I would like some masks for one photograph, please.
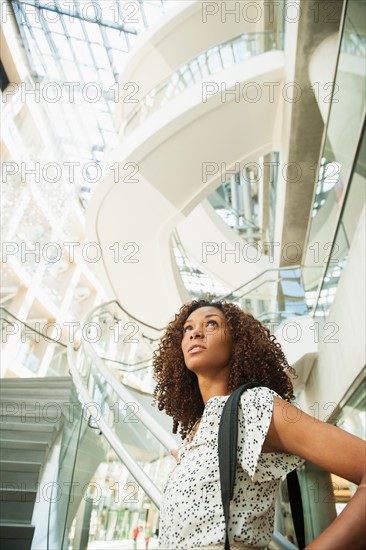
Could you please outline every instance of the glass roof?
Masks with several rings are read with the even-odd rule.
[[[116,146],[118,136],[114,123],[114,114],[118,99],[118,84],[121,68],[139,33],[163,17],[169,7],[177,5],[178,1],[152,0],[11,0],[11,2],[28,58],[33,82],[29,83],[28,90],[36,89],[46,110],[56,138],[60,143],[60,157],[70,162],[101,164],[105,150]],[[92,188],[92,176],[79,183],[79,197],[84,204]]]

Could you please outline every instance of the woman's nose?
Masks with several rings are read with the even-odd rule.
[[[198,326],[193,330],[191,332],[190,337],[191,339],[195,338],[199,337],[197,338],[203,337],[203,328],[202,326]]]

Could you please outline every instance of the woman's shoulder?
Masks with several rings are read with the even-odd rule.
[[[280,398],[279,394],[270,388],[266,386],[257,386],[252,388],[246,388],[241,395],[241,404],[246,406],[254,403],[257,406],[262,404],[263,405],[273,404],[274,397]]]
[[[266,424],[270,421],[272,414],[274,399],[278,394],[271,389],[265,386],[260,386],[246,389],[241,395],[240,400],[240,408],[244,417],[245,422],[248,423],[258,422],[260,420],[266,420]]]

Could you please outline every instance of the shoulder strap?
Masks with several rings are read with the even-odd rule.
[[[239,387],[230,396],[225,404],[220,421],[218,436],[218,447],[221,494],[226,527],[225,550],[230,550],[230,546],[228,538],[228,529],[230,502],[233,497],[236,469],[237,455],[236,451],[237,447],[237,435],[238,411],[239,401],[242,393],[247,389],[259,386],[259,384],[249,383]]]
[[[304,517],[301,493],[299,482],[296,470],[293,470],[286,475],[290,505],[295,532],[298,546],[300,550],[303,550],[305,547],[305,538]]]
[[[230,550],[230,546],[228,536],[228,527],[230,507],[230,502],[233,497],[237,459],[237,442],[238,410],[240,398],[243,392],[247,390],[262,385],[255,383],[248,383],[237,388],[228,399],[224,407],[219,426],[218,439],[218,447],[220,480],[221,494],[226,528],[225,543],[225,550]],[[298,545],[301,550],[305,547],[304,524],[303,512],[300,489],[296,470],[288,474],[287,478],[290,504]]]

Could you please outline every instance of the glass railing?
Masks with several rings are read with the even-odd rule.
[[[365,189],[366,177],[366,143],[365,130],[364,128],[362,138],[355,161],[351,179],[348,187],[341,215],[337,227],[335,236],[329,251],[324,274],[318,295],[315,297],[316,301],[313,306],[314,310],[314,316],[321,317],[326,317],[334,300],[338,284],[347,262],[350,246],[357,227],[358,222],[366,201],[366,193]]]
[[[356,26],[353,22],[351,17],[347,15],[346,20],[346,24],[342,42],[341,45],[341,49],[342,53],[345,53],[358,56],[365,57],[366,55],[366,34],[358,28]]]
[[[131,532],[133,525],[149,523],[152,534],[157,528],[159,519],[157,506],[143,490],[138,480],[132,476],[125,464],[108,440],[108,431],[102,432],[99,426],[101,410],[97,401],[87,392],[83,397],[87,399],[88,407],[81,397],[82,390],[80,396],[83,406],[76,397],[72,403],[72,415],[66,416],[57,471],[48,499],[49,505],[47,539],[47,550],[78,550],[82,548],[105,548],[113,546],[113,541],[129,541],[132,547]],[[157,459],[152,454],[147,456],[146,445],[145,450],[139,447],[140,459],[144,473],[160,487],[164,485],[166,476],[172,465],[172,458],[167,456]],[[120,424],[121,432],[127,428],[126,418],[122,419],[115,408],[115,422]],[[140,446],[140,438],[136,435],[134,445]],[[136,430],[136,423],[132,423],[130,428]],[[157,489],[155,496],[161,497]]]
[[[127,135],[139,126],[150,115],[183,92],[212,75],[250,58],[272,50],[283,50],[283,36],[281,32],[267,31],[243,34],[208,49],[183,65],[151,90],[127,116],[122,133]]]
[[[245,310],[250,312],[265,325],[277,325],[295,316],[304,316],[308,315],[308,311],[302,279],[300,266],[290,266],[292,267],[276,268],[267,270],[223,298],[228,301],[235,303]]]
[[[276,193],[278,178],[279,152],[273,152],[263,157],[259,157],[257,162],[251,162],[243,167],[235,174],[212,192],[207,198],[209,202],[219,216],[226,224],[243,238],[258,242],[267,235],[266,241],[274,241]],[[263,204],[268,203],[268,209],[266,213]],[[263,215],[260,223],[260,214],[262,209]]]
[[[221,284],[199,271],[189,260],[177,233],[175,233],[173,244],[178,267],[183,282],[193,298],[198,299],[205,299],[214,301],[220,299],[235,303],[245,310],[250,312],[264,324],[275,325],[295,316],[304,316],[309,314],[302,277],[301,266],[268,269],[235,290],[231,292]],[[176,251],[180,252],[178,257]],[[209,284],[205,281],[209,279]]]
[[[65,415],[63,427],[62,438],[58,466],[51,488],[48,500],[49,504],[47,519],[47,550],[68,550],[67,537],[67,519],[70,513],[70,509],[82,499],[80,480],[75,481],[75,463],[78,450],[80,444],[86,436],[86,429],[85,422],[83,423],[83,412],[82,405],[75,394],[69,404],[69,414]],[[89,479],[93,472],[92,470],[89,474]]]
[[[138,388],[143,391],[151,392],[155,384],[152,375],[152,361],[153,353],[157,346],[163,330],[145,324],[128,314],[118,303],[113,301],[95,308],[89,315],[87,321],[91,334],[86,336],[94,351],[103,361],[108,368],[120,382]]]
[[[141,464],[147,461],[155,460],[163,457],[166,451],[159,441],[151,432],[146,425],[141,422],[136,414],[139,405],[133,401],[125,400],[116,390],[119,384],[118,381],[112,389],[109,383],[105,376],[96,365],[92,358],[86,355],[83,348],[80,348],[77,360],[78,367],[83,375],[83,381],[88,390],[88,394],[93,403],[97,404],[98,411],[122,444],[128,451],[136,463]]]
[[[95,348],[88,342],[83,342],[77,352],[70,350],[69,354],[74,378],[78,383],[78,390],[84,392],[82,398],[84,402],[92,402],[97,411],[97,416],[91,411],[92,415],[99,417],[97,422],[101,421],[112,438],[120,443],[127,454],[120,458],[127,459],[132,464],[143,466],[145,462],[150,462],[167,457],[167,449],[175,445],[175,439],[162,427],[160,422],[154,418],[154,414],[146,412],[146,408],[141,405],[143,397],[137,403],[135,395],[129,390],[127,385],[120,382],[108,365],[98,354]],[[143,470],[137,467],[136,474],[143,474]],[[147,481],[147,491],[151,489]]]
[[[158,510],[168,475],[174,464],[174,460],[166,449],[177,447],[177,442],[129,391],[127,387],[121,384],[110,370],[106,362],[97,355],[97,348],[84,339],[77,350],[69,348],[70,369],[83,408],[82,421],[79,429],[76,417],[74,426],[64,438],[57,484],[73,488],[66,492],[66,501],[55,505],[50,516],[50,526],[67,514],[67,519],[60,525],[65,525],[61,548],[74,549],[85,547],[88,540],[91,549],[96,542],[126,539],[131,541],[131,529],[138,524],[143,525],[148,522],[153,533],[158,527]],[[90,319],[101,319],[96,308],[86,321],[92,327]],[[118,304],[108,303],[104,312],[117,311]],[[76,456],[73,442],[79,433]],[[127,314],[122,310],[122,316]]]
[[[335,79],[335,93],[330,108],[325,133],[323,148],[317,176],[317,186],[313,206],[312,217],[306,242],[303,269],[303,277],[307,300],[312,315],[320,317],[326,316],[334,299],[341,275],[346,265],[348,252],[354,231],[365,201],[364,187],[365,183],[365,159],[362,150],[365,146],[364,128],[365,110],[366,54],[365,37],[357,32],[358,10],[356,2],[348,2]],[[355,74],[355,64],[350,64],[345,56],[351,53],[362,59],[357,62],[357,70]],[[349,90],[345,96],[343,90]],[[338,94],[343,94],[339,99]]]
[[[183,283],[188,292],[193,299],[204,299],[208,300],[228,294],[229,290],[227,287],[212,277],[205,274],[196,267],[189,258],[182,244],[177,230],[174,230],[171,236],[171,242],[176,263]]]
[[[1,352],[3,365],[6,365],[8,370],[12,376],[31,377],[68,376],[67,346],[59,341],[54,339],[45,331],[44,333],[21,321],[6,309],[1,306],[0,311],[1,343]]]
[[[133,528],[139,525],[143,526],[148,523],[152,535],[158,527],[159,517],[158,508],[154,505],[138,483],[131,476],[128,471],[106,439],[98,430],[93,430],[87,427],[87,436],[80,442],[75,462],[74,479],[80,483],[79,498],[74,498],[74,502],[70,504],[64,543],[64,547],[69,550],[111,548],[133,548],[132,533]],[[156,548],[154,537],[150,542],[150,548]],[[88,425],[84,419],[83,425]]]

